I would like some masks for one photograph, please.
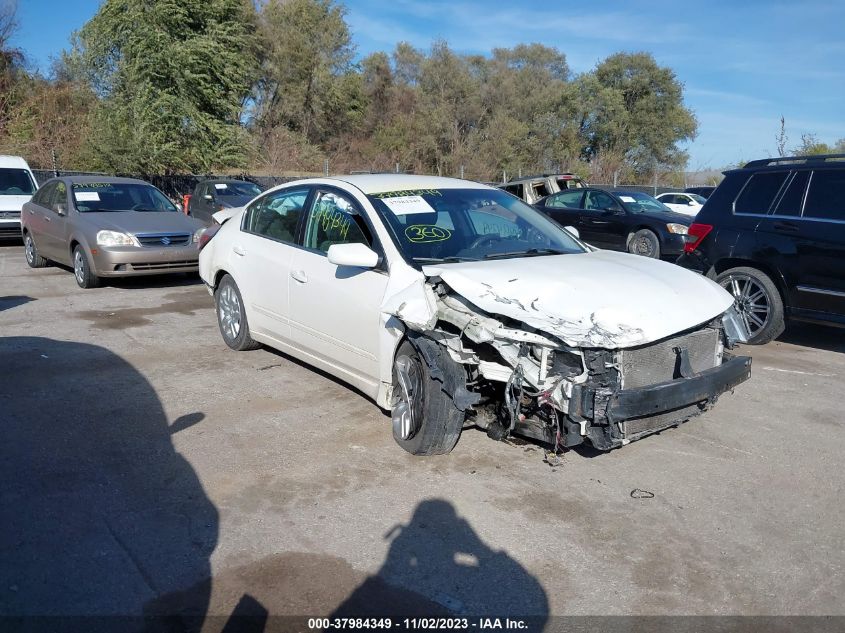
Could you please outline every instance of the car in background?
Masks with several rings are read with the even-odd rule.
[[[0,156],[0,238],[11,237],[18,239],[21,237],[21,211],[25,203],[29,201],[37,189],[37,182],[27,163],[22,157],[14,156]]]
[[[503,191],[469,181],[429,176],[391,175],[352,175],[292,181],[263,193],[222,226],[200,252],[200,275],[213,295],[221,336],[228,347],[242,352],[266,344],[353,385],[391,413],[394,439],[403,449],[418,456],[450,452],[468,421],[499,440],[515,432],[559,448],[588,442],[602,451],[615,448],[700,415],[722,394],[750,377],[750,359],[725,353],[745,337],[730,295],[711,280],[665,263],[589,248],[538,211]]]
[[[682,252],[692,218],[675,212],[648,194],[623,190],[605,190],[594,188],[584,188],[564,191],[547,197],[536,203],[534,207],[562,225],[576,228],[582,240],[597,248],[622,251],[653,258],[676,259]]]
[[[228,179],[210,179],[199,182],[196,186],[188,204],[188,214],[208,225],[213,223],[213,215],[219,211],[241,207],[261,193],[262,189],[254,183],[247,181]]]
[[[120,277],[181,272],[194,272],[198,270],[198,253],[197,242],[204,226],[201,222],[185,215],[162,192],[146,182],[134,179],[96,176],[71,176],[51,179],[44,184],[23,208],[22,229],[26,262],[32,268],[44,267],[51,261],[72,267],[78,285],[83,288],[97,287],[103,277]]]
[[[771,341],[782,333],[789,319],[832,325],[845,326],[845,154],[775,158],[751,161],[741,168],[725,172],[725,178],[688,230],[692,239],[677,264],[710,276],[733,294],[738,310],[750,332],[750,343],[762,344]]]
[[[707,200],[697,194],[689,193],[668,192],[657,195],[655,198],[675,212],[694,217],[698,212]]]
[[[496,186],[514,195],[529,204],[533,204],[542,198],[557,192],[573,188],[581,188],[586,186],[585,182],[576,175],[569,173],[562,174],[546,174],[522,177],[502,183]]]
[[[716,189],[716,186],[692,186],[694,187],[689,187],[683,190],[686,193],[695,194],[700,196],[705,199],[708,199]]]

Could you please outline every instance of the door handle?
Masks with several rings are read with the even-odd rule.
[[[610,223],[608,221],[594,220],[590,220],[586,221],[590,224],[595,225],[606,225]]]
[[[50,217],[48,216],[43,216],[45,220],[45,221],[50,222],[52,221]]]
[[[786,232],[798,232],[800,228],[796,225],[791,223],[777,221],[772,225],[775,230]]]
[[[307,283],[308,279],[306,273],[300,270],[298,271],[291,271],[290,276],[296,281],[300,283]]]
[[[239,256],[245,256],[246,252],[242,247],[238,245],[233,245],[232,249],[235,254]]]

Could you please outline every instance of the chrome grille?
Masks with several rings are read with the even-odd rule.
[[[693,332],[674,337],[649,345],[622,350],[619,354],[619,359],[623,381],[622,388],[629,389],[648,386],[673,380],[676,376],[676,369],[679,358],[675,348],[686,347],[693,371],[698,372],[714,367],[721,362],[721,356],[719,342],[719,332],[711,328],[705,328]]]
[[[148,247],[156,247],[185,246],[191,242],[191,233],[157,233],[153,234],[135,234],[141,246]]]
[[[0,212],[0,219],[20,218],[22,212],[18,210],[4,210]]]

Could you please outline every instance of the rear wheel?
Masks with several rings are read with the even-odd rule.
[[[226,344],[232,349],[239,351],[257,350],[261,345],[251,338],[243,300],[236,284],[230,275],[224,275],[215,292],[216,310],[220,332]]]
[[[24,237],[25,258],[30,268],[41,268],[47,266],[48,260],[39,255],[35,244],[31,235],[28,231]]]
[[[628,243],[628,250],[630,253],[652,258],[660,258],[660,244],[656,234],[647,229],[641,229],[631,236]]]
[[[93,271],[91,267],[89,258],[81,245],[76,245],[73,251],[73,259],[74,275],[78,285],[82,288],[86,289],[95,288],[100,285],[100,279]]]
[[[723,272],[717,276],[717,282],[733,295],[736,307],[748,330],[750,344],[766,344],[778,336],[785,330],[784,306],[779,292],[773,281],[763,272],[751,267],[738,267]]]
[[[393,391],[396,402],[392,409],[393,436],[398,445],[413,455],[432,455],[449,453],[458,441],[465,417],[464,411],[458,408],[452,398],[444,390],[444,384],[466,384],[466,371],[445,353],[440,353],[440,346],[436,345],[432,348],[440,380],[433,378],[431,368],[412,343],[405,341],[400,346],[395,357],[393,375]]]

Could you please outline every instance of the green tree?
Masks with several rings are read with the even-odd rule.
[[[358,121],[362,107],[361,84],[352,74],[354,49],[348,27],[344,18],[346,9],[330,0],[268,0],[261,13],[263,69],[258,98],[260,126],[268,130],[280,125],[299,133],[313,143],[325,142],[335,131]]]
[[[600,108],[609,116],[596,116],[587,130],[586,149],[588,156],[599,156],[603,153],[612,153],[624,150],[626,162],[639,175],[651,173],[657,166],[676,167],[684,165],[687,160],[686,154],[677,148],[677,143],[694,139],[697,129],[697,123],[693,113],[683,105],[683,87],[671,69],[659,66],[649,53],[618,53],[611,56],[598,65],[593,75],[597,86],[606,90],[602,96]]]
[[[244,165],[247,157],[247,145],[241,119],[257,72],[254,8],[250,0],[105,0],[96,15],[77,34],[72,67],[81,69],[100,99],[95,114],[95,130],[90,141],[92,156],[101,168],[122,173],[147,174],[186,171],[206,173],[216,168]]]

